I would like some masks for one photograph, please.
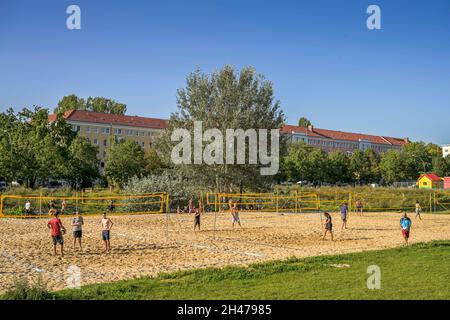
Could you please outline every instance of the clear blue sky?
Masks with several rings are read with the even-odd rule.
[[[317,127],[404,137],[438,143],[450,143],[450,1],[372,0],[319,1],[231,0],[128,1],[74,0],[36,1],[0,0],[0,110],[12,105],[17,109],[34,104],[53,108],[61,97],[73,93],[81,97],[94,96],[110,97],[128,105],[128,113],[153,117],[168,117],[176,108],[176,89],[184,86],[186,75],[198,67],[208,74],[229,63],[237,68],[252,65],[274,83],[275,93],[291,124],[295,124],[300,116],[308,116]],[[382,14],[382,30],[371,31],[366,28],[366,7],[371,4],[379,4]],[[66,28],[66,6],[76,4],[81,7],[82,30],[71,31]]]

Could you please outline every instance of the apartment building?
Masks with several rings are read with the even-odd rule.
[[[85,137],[93,144],[98,146],[98,157],[100,161],[100,166],[103,167],[107,149],[110,147],[112,141],[117,140],[131,140],[135,141],[146,151],[152,147],[156,137],[164,131],[167,126],[168,120],[135,116],[119,115],[78,110],[71,110],[64,113],[64,117],[68,123],[72,126],[72,130],[76,132],[81,136]],[[346,132],[314,128],[312,125],[307,128],[290,125],[284,125],[281,129],[281,133],[289,136],[291,141],[302,141],[316,148],[329,152],[340,150],[345,153],[350,154],[357,150],[365,150],[371,148],[376,152],[381,153],[393,149],[399,149],[404,145],[410,141],[406,138],[397,138]],[[450,154],[450,144],[443,147],[444,156]],[[49,115],[49,121],[56,121],[56,115]]]
[[[76,132],[81,136],[86,138],[94,145],[98,146],[98,157],[100,161],[100,166],[103,167],[106,154],[106,150],[110,147],[113,141],[134,140],[146,151],[152,147],[155,139],[167,126],[167,120],[135,116],[119,115],[78,110],[71,110],[64,113],[64,117],[68,123],[72,126],[72,130]],[[56,114],[49,115],[49,121],[56,121]]]
[[[363,151],[370,148],[374,150],[377,153],[381,153],[393,149],[399,149],[404,145],[409,142],[408,138],[397,138],[389,137],[346,132],[315,128],[312,126],[308,126],[307,128],[290,125],[285,125],[281,130],[282,133],[288,135],[292,141],[302,141],[316,148],[319,148],[327,152],[340,151],[350,154],[357,150]]]

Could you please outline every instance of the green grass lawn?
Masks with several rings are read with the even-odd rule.
[[[55,293],[55,299],[450,299],[450,240],[424,244],[417,244],[409,247],[336,256],[316,257],[304,259],[293,259],[252,265],[248,268],[236,267],[228,267],[221,269],[202,269],[161,275],[155,278],[143,278],[106,284],[90,285],[78,290],[66,290]],[[366,268],[372,264],[381,267],[381,290],[369,290],[366,285],[368,276]],[[337,268],[329,264],[347,264],[351,267]]]

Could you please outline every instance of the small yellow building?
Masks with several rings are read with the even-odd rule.
[[[441,178],[437,175],[433,173],[429,173],[425,174],[422,174],[418,179],[416,184],[419,188],[424,189],[438,189],[443,188],[443,179]]]

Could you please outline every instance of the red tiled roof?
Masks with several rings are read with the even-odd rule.
[[[431,180],[434,181],[440,181],[442,180],[439,176],[434,173],[426,173],[428,174],[423,174],[419,177],[418,181],[419,180],[426,176],[427,177]]]
[[[309,136],[327,138],[325,139],[341,140],[352,141],[356,142],[360,140],[368,141],[372,143],[379,144],[401,146],[407,143],[405,140],[406,139],[364,134],[346,132],[315,128],[311,131],[306,128],[292,125],[284,125],[281,130],[282,133],[301,133],[305,134]]]
[[[110,114],[106,113],[94,112],[79,110],[71,110],[65,112],[63,116],[66,120],[75,121],[96,123],[121,125],[138,127],[160,129],[165,129],[167,126],[167,120],[161,119],[141,117],[137,116],[119,115]],[[56,121],[56,114],[50,114],[49,117],[49,121]]]

